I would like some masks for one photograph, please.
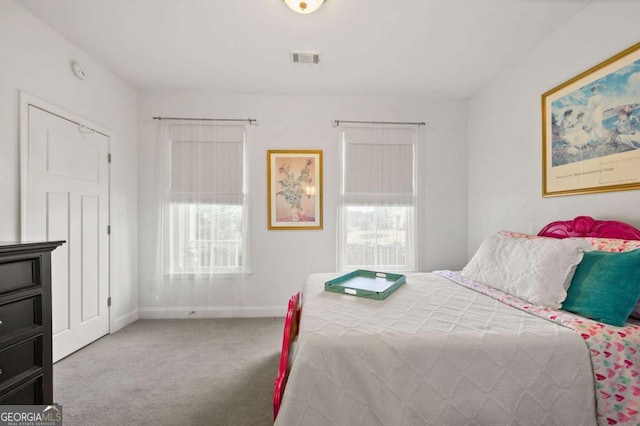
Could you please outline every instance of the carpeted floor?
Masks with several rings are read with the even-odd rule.
[[[273,382],[277,372],[283,324],[283,318],[238,319],[153,320],[140,320],[112,335],[104,337],[54,365],[54,400],[63,405],[63,418],[65,426],[150,425],[271,425]]]

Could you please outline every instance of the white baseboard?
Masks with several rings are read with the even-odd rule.
[[[110,332],[110,333],[114,333],[139,319],[139,310],[135,308],[135,310],[120,316],[114,319]]]
[[[286,314],[286,306],[247,307],[235,307],[168,307],[146,308],[140,308],[138,312],[140,319],[181,319],[204,318],[244,318],[267,317],[284,317]]]

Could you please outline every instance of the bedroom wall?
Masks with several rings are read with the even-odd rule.
[[[468,177],[469,181],[468,216],[468,256],[472,255],[485,237],[501,229],[536,232],[549,221],[571,219],[578,215],[590,215],[597,218],[622,220],[640,227],[640,191],[629,191],[542,198],[541,95],[547,91],[640,41],[640,27],[637,19],[640,14],[640,3],[624,1],[593,2],[570,20],[559,30],[551,34],[535,49],[507,69],[468,102]]]
[[[20,239],[20,184],[19,91],[24,91],[45,101],[87,119],[112,131],[111,151],[114,157],[111,172],[111,223],[115,229],[112,238],[112,269],[111,284],[113,331],[136,319],[138,302],[137,275],[137,161],[136,157],[137,93],[119,79],[13,1],[0,0],[0,136],[0,233],[0,241],[15,241]],[[87,73],[87,79],[82,82],[73,76],[70,67],[71,60],[79,61]]]
[[[466,190],[467,184],[466,161],[466,102],[461,100],[438,100],[367,98],[363,97],[214,95],[186,93],[140,93],[139,98],[139,160],[140,294],[140,314],[143,318],[283,315],[289,297],[302,286],[308,273],[336,271],[336,211],[338,175],[338,129],[331,127],[331,120],[429,121],[432,127],[426,130],[426,150],[421,182],[424,193],[422,210],[421,255],[422,270],[461,267],[466,260]],[[155,212],[150,197],[153,188],[155,128],[152,116],[239,118],[255,118],[260,120],[259,126],[249,128],[248,155],[250,174],[250,216],[251,276],[242,280],[223,279],[208,283],[193,281],[176,284],[168,291],[169,297],[162,296],[163,289],[153,281],[154,225]],[[322,149],[324,160],[324,231],[267,231],[266,153],[268,149],[298,149]]]

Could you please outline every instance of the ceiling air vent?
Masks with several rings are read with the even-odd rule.
[[[290,55],[291,59],[294,64],[319,64],[320,60],[320,54],[316,52],[291,52]]]

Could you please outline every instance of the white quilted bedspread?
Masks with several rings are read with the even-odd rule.
[[[596,425],[593,376],[588,349],[580,336],[571,330],[511,307],[432,273],[407,275],[407,283],[382,302],[324,291],[324,282],[340,274],[316,274],[309,276],[303,292],[302,320],[296,353],[276,425],[586,425]]]

